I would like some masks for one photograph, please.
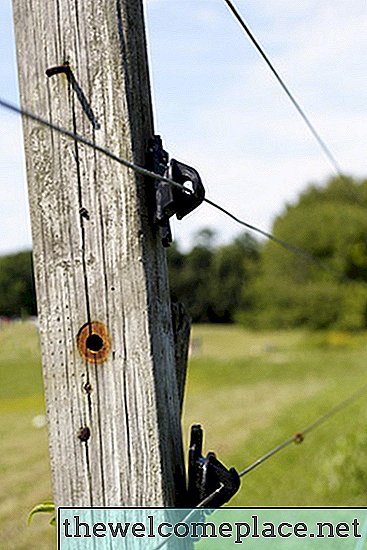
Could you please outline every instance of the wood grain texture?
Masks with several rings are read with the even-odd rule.
[[[149,215],[150,193],[141,177],[90,149],[33,122],[24,119],[24,134],[33,238],[33,244],[52,470],[55,502],[59,506],[145,506],[182,505],[185,489],[179,403],[165,255]],[[148,139],[153,131],[141,0],[13,0],[22,107],[83,135],[127,159],[143,164]],[[105,362],[88,362],[77,350],[77,336],[82,326],[95,320],[107,327],[111,347]],[[67,62],[100,127],[96,129],[66,75],[60,74],[47,78],[45,69]]]

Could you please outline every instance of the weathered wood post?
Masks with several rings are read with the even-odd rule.
[[[175,369],[175,355],[165,257],[158,235],[151,222],[148,183],[131,171],[90,149],[32,121],[24,119],[24,135],[33,238],[33,244],[53,485],[56,505],[73,506],[163,506],[184,504],[185,488],[180,416],[180,406]],[[153,133],[144,26],[141,0],[95,0],[88,2],[73,0],[13,0],[22,106],[101,145],[138,164],[144,164],[148,140]]]

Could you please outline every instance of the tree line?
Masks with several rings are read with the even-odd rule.
[[[355,330],[367,328],[367,181],[344,177],[330,179],[326,185],[310,185],[299,197],[296,203],[287,205],[274,222],[272,231],[276,236],[308,251],[314,257],[328,266],[330,270],[324,270],[316,263],[283,249],[271,241],[260,241],[248,233],[242,233],[227,244],[218,243],[218,236],[211,229],[204,229],[195,236],[191,249],[184,253],[175,242],[167,251],[167,257],[172,300],[184,302],[194,322],[223,323],[239,322],[253,328],[282,328],[304,326],[314,329],[331,328]],[[22,314],[36,315],[36,304],[31,263],[31,251],[0,257],[0,316],[18,316]]]
[[[26,251],[0,257],[0,316],[11,317],[19,317],[23,316],[36,315],[37,311],[35,289],[33,273],[32,256],[31,251]]]

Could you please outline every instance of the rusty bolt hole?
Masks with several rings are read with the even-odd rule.
[[[102,348],[104,343],[102,338],[97,334],[92,334],[86,338],[86,346],[88,350],[95,353],[99,352]]]
[[[107,327],[102,323],[98,321],[92,321],[91,323],[87,323],[80,328],[77,337],[77,343],[78,349],[82,357],[91,363],[98,364],[106,362],[111,350],[111,342]]]

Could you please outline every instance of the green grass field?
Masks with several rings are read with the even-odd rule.
[[[330,332],[310,333],[300,331],[259,333],[247,331],[235,326],[198,326],[193,329],[194,351],[190,363],[184,411],[184,441],[187,450],[190,423],[201,422],[205,431],[205,450],[214,450],[223,462],[240,470],[277,444],[300,430],[339,401],[345,398],[367,382],[367,335]],[[9,550],[49,550],[55,547],[55,530],[48,526],[48,519],[40,514],[27,528],[27,514],[34,505],[51,498],[46,428],[36,428],[31,420],[44,412],[39,347],[36,328],[28,323],[17,323],[0,327],[0,434],[1,444],[0,465],[0,547]],[[366,395],[308,435],[301,445],[293,444],[243,478],[241,490],[230,503],[235,506],[367,506],[367,399]]]

